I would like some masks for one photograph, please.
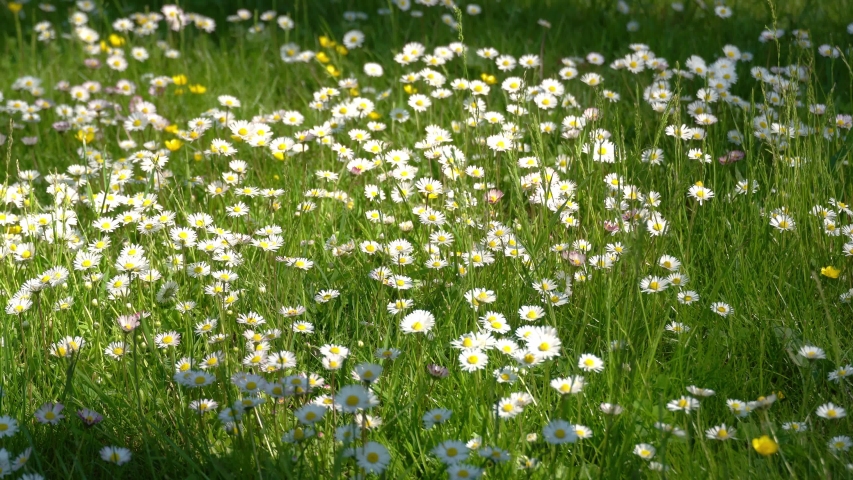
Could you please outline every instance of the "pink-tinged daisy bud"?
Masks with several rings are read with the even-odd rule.
[[[446,367],[435,364],[429,364],[426,368],[427,372],[434,378],[441,379],[445,378],[449,375],[449,371]]]
[[[486,198],[487,202],[491,205],[498,203],[504,195],[502,191],[496,189],[492,189],[487,193]]]
[[[576,266],[582,266],[586,260],[586,256],[582,253],[578,251],[563,252],[563,257],[568,260],[571,265]]]

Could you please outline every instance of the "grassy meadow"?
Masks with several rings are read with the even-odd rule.
[[[0,2],[0,297],[0,478],[226,478],[531,478],[846,478],[853,473],[853,429],[850,421],[853,342],[853,153],[853,3],[847,0],[737,1],[452,0],[131,2],[119,1]]]

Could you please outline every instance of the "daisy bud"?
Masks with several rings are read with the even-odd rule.
[[[438,379],[446,378],[449,374],[449,370],[445,367],[435,364],[431,364],[427,366],[427,370],[429,374]]]

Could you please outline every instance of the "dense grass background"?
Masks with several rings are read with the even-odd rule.
[[[459,94],[402,124],[392,123],[388,112],[407,103],[399,77],[417,66],[402,67],[391,59],[407,41],[420,41],[429,49],[461,39],[470,48],[464,63],[458,58],[443,67],[448,77],[508,76],[477,55],[475,49],[492,45],[503,54],[543,53],[544,78],[556,78],[561,58],[597,51],[608,59],[604,66],[580,65],[581,72],[599,71],[621,102],[610,104],[577,80],[564,83],[582,106],[602,109],[601,127],[611,132],[623,158],[612,166],[580,154],[581,142],[538,134],[535,126],[582,110],[540,111],[531,103],[523,140],[549,166],[559,153],[577,157],[565,174],[577,185],[580,227],[568,231],[543,207],[529,205],[518,181],[517,151],[496,156],[474,138],[499,131],[487,125],[454,134],[454,144],[487,170],[487,178],[506,194],[495,207],[483,203],[447,213],[456,241],[446,254],[452,267],[434,272],[423,267],[430,229],[419,224],[410,204],[369,203],[363,197],[364,184],[379,183],[377,172],[351,177],[328,149],[315,144],[310,151],[281,162],[264,150],[237,144],[250,169],[243,183],[259,187],[285,189],[277,210],[268,201],[206,195],[203,186],[187,184],[194,176],[206,183],[219,179],[228,161],[215,157],[197,162],[193,156],[214,138],[230,138],[223,128],[208,131],[201,144],[187,144],[169,157],[174,180],[156,194],[163,207],[177,214],[177,224],[186,225],[186,215],[208,211],[218,226],[250,235],[259,226],[280,224],[286,242],[277,255],[244,245],[238,288],[246,289],[236,305],[228,309],[202,293],[207,282],[167,268],[166,233],[145,237],[125,226],[111,235],[112,245],[100,265],[105,281],[117,273],[113,264],[124,241],[144,245],[149,261],[179,286],[178,299],[199,302],[188,315],[153,299],[158,287],[135,282],[127,301],[109,301],[104,280],[88,285],[80,272],[72,272],[65,286],[37,294],[36,305],[22,316],[5,315],[2,322],[0,415],[12,415],[22,430],[12,438],[0,438],[0,446],[16,454],[31,446],[34,453],[24,470],[51,478],[330,478],[357,475],[354,462],[341,457],[341,446],[330,438],[352,415],[332,414],[316,427],[327,437],[292,446],[280,437],[295,425],[292,411],[307,400],[294,397],[276,403],[273,398],[244,416],[243,427],[235,436],[224,431],[214,415],[200,417],[187,408],[194,398],[215,398],[223,408],[239,397],[229,380],[245,354],[237,313],[258,312],[284,333],[271,349],[296,353],[298,367],[286,373],[315,372],[336,387],[350,383],[348,371],[359,362],[375,361],[373,351],[391,346],[402,351],[373,388],[381,403],[369,413],[384,421],[366,435],[392,452],[386,478],[441,478],[445,468],[429,452],[444,439],[468,440],[479,434],[484,444],[505,449],[513,460],[502,464],[471,460],[487,469],[492,478],[615,478],[661,476],[632,452],[636,443],[649,442],[675,478],[841,477],[848,474],[849,452],[829,453],[826,441],[851,432],[849,420],[825,421],[816,417],[815,408],[829,401],[847,407],[853,404],[847,384],[827,382],[827,373],[850,362],[853,312],[838,297],[851,288],[850,260],[841,253],[846,236],[827,237],[819,219],[808,212],[832,199],[851,202],[848,130],[829,142],[819,134],[793,139],[787,153],[809,159],[797,169],[786,166],[781,153],[749,135],[755,111],[715,104],[719,124],[708,127],[708,138],[692,144],[717,158],[736,146],[727,143],[726,131],[746,131],[745,161],[728,166],[686,160],[687,145],[662,134],[668,124],[692,123],[681,103],[663,118],[638,97],[651,81],[650,72],[638,75],[606,68],[610,61],[630,53],[629,43],[645,43],[674,67],[699,54],[711,63],[728,43],[755,54],[752,63],[737,66],[740,79],[730,90],[755,105],[764,101],[763,87],[749,76],[749,66],[806,65],[811,73],[799,89],[803,103],[823,103],[829,108],[825,119],[791,103],[777,108],[782,120],[798,119],[818,128],[837,113],[851,114],[853,75],[844,61],[817,56],[815,49],[824,42],[848,49],[850,1],[730,2],[735,16],[724,20],[685,1],[685,12],[670,9],[669,2],[631,2],[631,14],[619,13],[614,2],[485,1],[480,16],[462,15],[462,33],[446,27],[441,7],[423,8],[423,19],[392,9],[392,16],[377,16],[387,2],[187,2],[182,7],[217,19],[217,31],[209,35],[190,27],[179,34],[162,27],[154,37],[129,37],[126,47],[143,46],[153,53],[146,63],[131,62],[126,72],[86,69],[86,55],[76,41],[35,42],[32,28],[36,21],[51,20],[58,33],[68,32],[69,3],[46,15],[29,2],[17,23],[6,8],[0,13],[0,88],[6,100],[26,96],[8,87],[23,74],[42,78],[47,97],[59,103],[72,102],[52,87],[61,80],[112,84],[124,77],[143,87],[146,75],[186,75],[190,83],[208,87],[204,95],[175,95],[175,86],[153,99],[160,115],[181,126],[218,104],[216,95],[233,95],[243,102],[234,113],[241,120],[280,109],[300,110],[307,120],[300,128],[275,125],[276,137],[321,124],[330,114],[307,109],[312,93],[337,82],[317,63],[283,64],[278,47],[291,40],[304,49],[328,51],[343,75],[359,78],[360,86],[393,90],[388,99],[375,102],[388,130],[375,134],[394,148],[413,147],[431,123],[450,130],[452,121],[464,121]],[[560,356],[523,375],[516,385],[497,384],[491,371],[513,362],[493,351],[486,370],[468,374],[458,368],[458,351],[449,344],[478,325],[476,313],[463,298],[471,288],[491,288],[499,299],[490,308],[505,314],[514,328],[522,325],[515,313],[520,306],[542,304],[532,281],[578,270],[548,250],[552,244],[585,239],[603,254],[605,244],[619,240],[628,251],[609,271],[592,270],[589,281],[573,283],[569,304],[548,311],[538,324],[556,326],[564,348]],[[83,163],[73,133],[54,133],[52,109],[2,145],[7,185],[15,182],[17,169],[38,169],[43,174]],[[610,192],[602,180],[611,171],[644,192],[657,191],[663,196],[659,210],[671,224],[667,236],[650,238],[642,222],[634,232],[612,236],[601,227],[613,214],[602,207]],[[366,277],[391,259],[359,252],[336,258],[323,244],[334,235],[339,242],[404,238],[416,245],[416,264],[402,271],[425,285],[399,294]],[[457,276],[454,253],[469,251],[485,238],[485,230],[463,226],[463,217],[510,225],[533,259],[531,269],[497,254],[495,264]],[[24,264],[7,255],[0,267],[0,285],[9,299],[27,280],[58,264],[70,269],[74,254],[66,246],[37,243],[37,258]],[[702,300],[694,305],[680,305],[674,290],[644,295],[637,286],[648,275],[666,273],[656,265],[661,254],[675,255]],[[172,381],[175,360],[187,356],[197,359],[220,348],[226,355],[215,384],[187,391]],[[399,317],[387,313],[385,304],[402,295],[437,317],[437,329],[423,339],[400,333]],[[604,358],[605,371],[586,374],[588,384],[581,395],[562,398],[549,386],[549,379],[580,374],[576,358],[585,352]],[[252,22],[230,24],[224,19],[240,8],[291,14],[297,26],[287,34],[271,24],[260,35],[246,32]],[[129,340],[134,352],[118,363],[102,353],[108,343],[123,338],[114,321],[120,315],[144,310],[153,314]],[[565,447],[542,442],[542,429],[552,418],[588,425],[593,438]],[[103,2],[88,24],[106,36],[114,18],[147,8],[158,11],[160,2]],[[492,415],[495,402],[513,392],[528,392],[537,402],[513,420],[499,420]],[[716,390],[690,415],[666,411],[666,402],[685,394],[689,384]],[[367,36],[364,47],[339,56],[320,45],[321,34],[338,40],[346,30],[359,29]],[[332,199],[316,199],[318,210],[293,215],[305,192],[315,187],[348,192],[352,207]],[[82,335],[89,345],[72,361],[49,356],[47,346],[66,335]],[[772,27],[809,30],[814,47],[796,48],[788,34],[778,42],[758,42],[760,31]],[[303,304],[317,332],[301,337],[277,311],[281,306]],[[737,420],[726,407],[725,399],[751,400],[776,392],[777,403]],[[340,372],[324,372],[318,347],[337,343],[353,351]],[[228,335],[222,346],[209,345],[193,334],[193,325],[209,316],[219,318],[219,331]],[[57,426],[38,425],[32,413],[47,401],[66,404],[66,419]],[[129,154],[119,149],[120,127],[109,127],[91,145],[115,160]],[[365,221],[365,212],[376,208],[417,225],[411,232]],[[29,206],[4,208],[19,215],[43,212],[51,203],[43,182],[36,184]],[[127,446],[134,456],[127,466],[111,465],[100,460],[97,453],[105,445]],[[794,232],[778,232],[769,223],[768,212],[786,206],[798,223]],[[753,451],[748,441],[769,434],[780,444],[780,453],[766,459]],[[90,225],[97,217],[90,207],[77,205],[80,232],[88,242],[101,237]],[[451,421],[426,431],[420,417],[432,407],[452,409]],[[737,440],[720,442],[704,437],[704,430],[724,422],[737,428]],[[685,196],[697,180],[712,188],[718,197],[701,206]],[[174,329],[184,336],[179,349],[153,347],[155,333]],[[311,258],[317,265],[305,273],[275,262],[275,255]],[[105,415],[102,424],[85,429],[72,413],[85,406]],[[661,168],[640,162],[641,151],[653,146],[664,149],[667,161]],[[803,344],[820,345],[828,359],[809,363],[796,354]],[[241,200],[252,206],[250,218],[226,219],[224,208]],[[509,102],[497,83],[486,100],[491,111],[504,111]],[[443,180],[460,198],[467,192],[480,198],[469,179]],[[689,433],[685,440],[665,435],[653,426],[659,420],[679,426]],[[694,96],[701,80],[672,80],[674,93]],[[759,182],[756,195],[729,195],[742,178]],[[318,290],[336,287],[342,296],[325,305],[311,299]],[[126,193],[154,192],[146,175],[124,187]],[[175,136],[164,131],[130,135],[160,145]],[[180,59],[166,59],[154,44],[159,39],[180,50]],[[386,69],[379,79],[364,76],[361,65],[372,60]],[[448,379],[434,380],[424,370],[431,363],[449,367]],[[808,421],[809,431],[794,435],[781,427],[785,421]],[[600,414],[600,402],[618,403],[626,412],[616,417]],[[721,318],[708,308],[712,302],[726,301],[735,314]],[[340,172],[340,181],[325,184],[314,176],[315,169]],[[346,22],[343,13],[355,9],[369,13],[368,21]],[[71,311],[51,312],[53,301],[71,295]],[[436,163],[420,160],[421,174],[441,178]],[[664,327],[673,320],[692,327],[677,337]],[[537,457],[538,469],[517,469],[520,456]],[[104,178],[94,179],[81,197],[104,188]],[[820,274],[832,264],[843,271],[837,280]],[[39,136],[36,147],[24,146],[21,136]],[[838,227],[850,224],[850,215],[838,210]],[[335,136],[349,146],[348,125]],[[187,250],[187,264],[207,257]],[[610,350],[611,341],[625,341],[625,349]],[[0,112],[5,135],[11,115]],[[626,31],[630,20],[640,24],[638,32]],[[547,19],[553,25],[544,31],[536,20]],[[111,97],[127,110],[128,98]],[[525,71],[534,84],[539,72]]]

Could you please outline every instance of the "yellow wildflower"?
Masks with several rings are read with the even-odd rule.
[[[170,151],[174,152],[181,148],[183,144],[180,139],[173,139],[165,141],[165,145]]]
[[[110,34],[108,38],[110,43],[113,47],[119,47],[124,45],[126,40],[122,37],[118,35],[113,33],[114,34]]]
[[[765,456],[769,456],[777,453],[779,448],[777,443],[767,435],[757,438],[752,439],[752,445],[755,451],[761,455]]]
[[[841,270],[836,268],[830,265],[825,267],[821,268],[821,273],[822,275],[833,279],[837,279],[839,277]]]

